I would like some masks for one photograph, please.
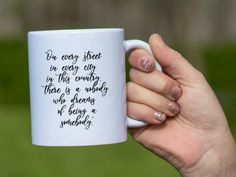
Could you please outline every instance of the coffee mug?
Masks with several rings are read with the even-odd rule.
[[[138,127],[146,124],[133,119],[127,118],[126,107],[125,56],[126,52],[136,48],[141,48],[151,52],[149,45],[141,40],[124,40],[124,30],[119,28],[108,28],[106,29],[93,29],[61,30],[33,31],[28,33],[28,45],[29,65],[30,87],[31,121],[32,133],[32,142],[34,145],[47,146],[82,146],[108,144],[119,143],[127,140],[127,127]],[[161,67],[156,63],[157,69]]]

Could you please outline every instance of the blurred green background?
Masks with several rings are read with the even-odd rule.
[[[145,1],[139,0],[102,0],[98,1],[90,0],[12,0],[8,1],[0,0],[0,177],[60,177],[95,176],[100,177],[121,176],[126,177],[141,176],[150,177],[154,176],[169,177],[179,177],[177,171],[164,161],[146,150],[130,138],[126,143],[112,145],[88,147],[58,148],[37,147],[31,145],[30,132],[29,95],[27,53],[27,30],[74,28],[113,27],[121,27],[125,28],[127,38],[136,38],[147,40],[151,33],[160,33],[171,46],[177,49],[195,66],[204,73],[219,98],[227,116],[229,124],[235,138],[236,136],[236,68],[236,5],[235,1],[229,0],[222,1],[218,0],[188,0],[179,2],[174,0],[149,0]]]

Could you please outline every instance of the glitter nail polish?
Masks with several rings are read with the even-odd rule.
[[[180,107],[177,103],[173,102],[171,102],[168,106],[168,108],[172,113],[176,115],[177,114],[180,112]]]
[[[142,60],[141,58],[140,65],[144,70],[149,70],[152,66],[153,64],[151,59],[147,58],[143,58]]]
[[[182,90],[179,86],[175,86],[171,89],[170,93],[171,97],[176,100],[178,100],[182,94]]]
[[[156,119],[162,122],[166,119],[166,115],[163,113],[159,112],[155,112],[154,115],[155,119]]]

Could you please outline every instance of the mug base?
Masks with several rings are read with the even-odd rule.
[[[127,138],[125,139],[120,140],[111,142],[106,142],[90,143],[61,143],[63,142],[57,143],[41,143],[33,142],[31,143],[35,146],[48,147],[73,147],[88,146],[96,146],[109,145],[123,143],[127,141]]]

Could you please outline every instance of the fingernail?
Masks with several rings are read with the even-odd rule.
[[[160,34],[155,34],[155,35],[159,40],[162,44],[163,45],[165,45],[165,43],[163,39]]]
[[[175,86],[171,89],[170,93],[171,97],[176,100],[178,100],[182,94],[182,90],[179,86]]]
[[[147,58],[143,58],[142,60],[141,58],[140,65],[143,69],[148,71],[149,70],[152,68],[153,63],[151,59]]]
[[[166,119],[166,115],[163,113],[159,112],[155,112],[154,115],[155,119],[160,120],[158,121],[162,122]]]
[[[173,102],[171,102],[168,106],[168,108],[172,113],[176,115],[177,114],[180,112],[180,107],[177,103]]]

